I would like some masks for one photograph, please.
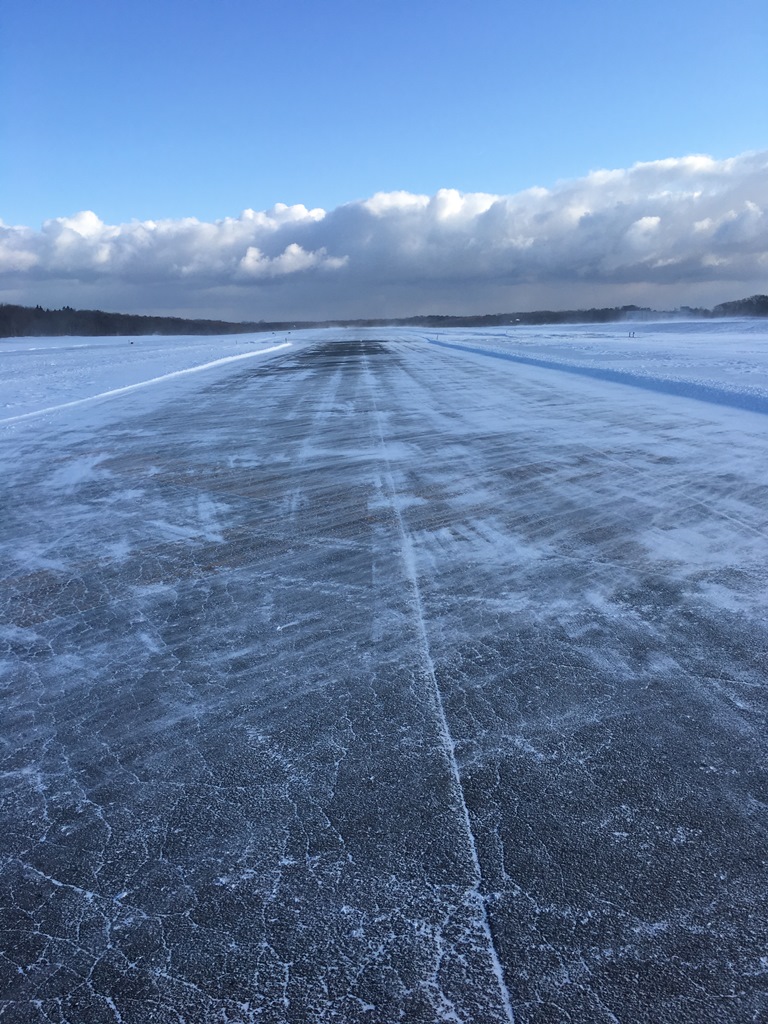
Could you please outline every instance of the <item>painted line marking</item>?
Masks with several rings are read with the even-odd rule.
[[[114,397],[178,377],[203,371],[215,367],[240,360],[252,358],[292,346],[293,342],[286,342],[256,351],[221,358],[213,361],[188,368],[171,372],[157,377],[83,398],[6,418],[0,420],[0,424],[9,424],[89,403],[100,399]]]

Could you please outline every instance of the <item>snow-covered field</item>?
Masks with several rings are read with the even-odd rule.
[[[700,1024],[768,1020],[766,653],[768,649],[768,322],[720,321],[462,331],[337,330],[210,338],[0,340],[0,612],[1,759],[0,862],[0,1020],[18,1022],[388,1022]]]
[[[589,370],[606,370],[652,382],[689,383],[720,389],[726,396],[755,396],[768,402],[768,322],[761,320],[719,320],[713,321],[629,322],[625,324],[556,326],[463,330],[439,330],[387,329],[387,337],[423,339],[472,347]],[[277,344],[310,342],[335,332],[301,331],[288,333],[202,337],[68,338],[1,339],[0,420],[152,381],[183,370],[204,367],[223,358],[247,358]]]
[[[768,331],[765,321],[720,320],[707,322],[685,321],[654,323],[628,323],[629,331],[618,325],[501,330],[493,332],[462,332],[460,339],[446,331],[442,343],[491,349],[511,360],[575,373],[617,383],[625,383],[662,393],[693,397],[706,401],[768,413]],[[432,339],[439,342],[439,331]]]
[[[210,374],[228,361],[248,360],[273,347],[288,344],[290,335],[270,333],[231,336],[187,337],[86,338],[76,337],[0,339],[1,375],[0,380],[0,422],[7,423],[42,412],[112,397],[124,389],[138,389],[168,382],[176,375],[205,371]]]

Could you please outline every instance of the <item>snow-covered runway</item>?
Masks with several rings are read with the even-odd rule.
[[[643,1024],[759,1021],[768,1016],[766,871],[766,696],[768,504],[768,334],[761,324],[716,325],[626,329],[604,328],[439,334],[400,330],[314,332],[185,342],[137,341],[138,356],[113,340],[64,353],[61,342],[10,343],[0,356],[17,367],[0,416],[3,487],[0,664],[3,697],[0,895],[0,1019],[11,1022],[409,1022]],[[575,372],[573,367],[634,374],[640,382]],[[62,370],[38,371],[42,357]]]

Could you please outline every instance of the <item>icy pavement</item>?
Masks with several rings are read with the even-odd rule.
[[[297,334],[289,348],[265,352],[287,338],[223,339],[215,353],[161,354],[145,373],[102,366],[59,387],[43,372],[32,394],[22,385],[34,357],[18,350],[18,398],[8,397],[0,437],[3,484],[0,662],[3,702],[0,832],[0,1018],[4,1024],[393,1022],[697,1024],[767,1020],[766,727],[768,415],[497,356],[511,349],[543,361],[621,368],[660,380],[666,352],[677,377],[725,392],[743,389],[736,362],[752,365],[751,394],[762,395],[767,336],[737,327],[686,356],[691,337],[639,339],[654,358],[603,329],[517,334],[453,335],[452,342],[489,352],[447,349],[410,330]],[[176,371],[247,352],[254,356],[179,376]],[[76,401],[59,412],[17,416]],[[146,378],[153,385],[107,395]]]

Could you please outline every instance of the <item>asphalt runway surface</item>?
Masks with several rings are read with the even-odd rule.
[[[766,418],[693,401],[369,333],[345,333],[182,381],[148,407],[115,398],[109,419],[69,421],[65,411],[3,438],[2,719],[0,837],[0,1018],[4,1024],[171,1024],[389,1022],[697,1024],[768,1021],[768,915],[766,911]]]

